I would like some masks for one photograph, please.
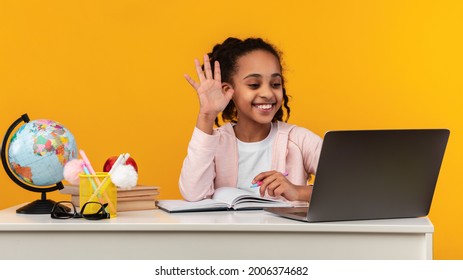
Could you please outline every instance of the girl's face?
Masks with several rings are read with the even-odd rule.
[[[263,50],[255,50],[239,58],[237,62],[237,71],[233,77],[233,87],[234,89],[233,100],[237,110],[238,122],[248,122],[260,124],[267,124],[271,122],[274,116],[281,106],[283,97],[283,90],[281,68],[277,58],[272,54]]]

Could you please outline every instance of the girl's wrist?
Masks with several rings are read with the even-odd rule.
[[[311,196],[313,187],[312,185],[307,185],[309,186],[298,186],[298,200],[301,201],[310,201]]]
[[[212,114],[208,114],[200,113],[198,116],[197,120],[196,127],[206,133],[212,135],[216,116],[215,116]]]
[[[203,112],[200,110],[198,117],[198,119],[202,119],[206,121],[210,121],[214,122],[216,118],[218,115],[218,113],[214,112]]]

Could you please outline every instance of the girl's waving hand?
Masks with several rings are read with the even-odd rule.
[[[231,86],[227,83],[222,83],[221,78],[220,65],[218,61],[215,61],[214,66],[214,74],[213,74],[210,61],[208,55],[204,55],[204,72],[202,69],[199,60],[195,58],[195,66],[199,81],[199,83],[186,74],[184,75],[189,84],[196,90],[200,103],[200,109],[197,126],[199,128],[207,133],[212,132],[211,130],[215,119],[219,113],[223,111],[230,101],[234,92]]]

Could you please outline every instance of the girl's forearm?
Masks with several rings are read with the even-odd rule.
[[[196,127],[202,131],[208,134],[212,135],[213,133],[213,129],[216,116],[215,115],[205,114],[199,113],[197,120]]]

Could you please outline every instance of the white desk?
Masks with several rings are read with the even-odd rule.
[[[159,210],[145,211],[120,212],[116,218],[102,221],[87,221],[82,219],[60,220],[51,219],[49,215],[33,215],[15,214],[16,207],[0,210],[0,259],[432,259],[432,240],[434,227],[428,218],[322,223],[305,223],[286,219],[261,211],[236,211],[171,214]]]

